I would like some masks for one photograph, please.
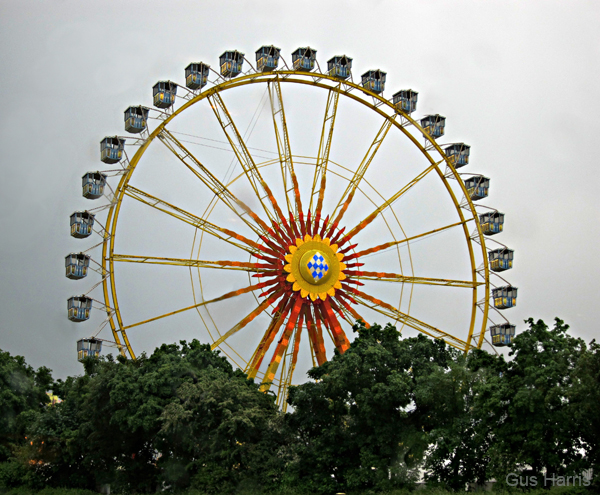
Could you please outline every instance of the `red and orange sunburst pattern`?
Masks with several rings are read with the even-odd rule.
[[[364,320],[358,309],[372,310],[390,321],[395,321],[436,338],[441,338],[456,348],[468,350],[474,322],[472,315],[470,332],[467,342],[410,316],[365,292],[364,281],[418,284],[470,288],[475,292],[480,283],[474,280],[452,280],[411,276],[394,273],[362,270],[362,261],[368,255],[453,228],[463,229],[468,240],[464,217],[458,208],[460,221],[413,236],[359,249],[355,237],[385,213],[383,212],[441,163],[432,162],[429,166],[348,230],[344,224],[345,216],[384,138],[395,123],[396,114],[385,119],[360,163],[351,176],[344,191],[333,190],[327,193],[337,196],[337,204],[327,216],[322,214],[327,182],[329,156],[340,91],[329,89],[318,152],[314,164],[313,178],[303,205],[288,138],[279,77],[269,80],[268,88],[279,158],[279,163],[284,194],[280,205],[249,151],[218,91],[205,95],[243,171],[245,186],[251,188],[257,201],[257,212],[243,202],[205,166],[167,129],[168,119],[153,133],[207,187],[214,197],[242,222],[251,234],[244,235],[209,221],[208,215],[202,218],[128,184],[128,175],[117,192],[118,204],[126,196],[173,216],[221,242],[229,243],[251,257],[249,261],[219,260],[187,260],[115,254],[111,240],[109,262],[118,261],[180,265],[192,267],[242,270],[252,274],[254,281],[250,285],[166,314],[126,326],[121,325],[119,330],[125,339],[127,329],[185,311],[250,293],[257,295],[258,305],[212,343],[213,349],[227,344],[230,337],[246,327],[265,311],[271,315],[268,325],[249,359],[243,358],[250,378],[262,377],[262,390],[268,390],[272,383],[279,383],[278,401],[282,405],[296,365],[302,336],[307,334],[314,364],[322,365],[327,359],[325,342],[328,338],[341,354],[351,346],[341,324]],[[133,159],[134,166],[144,152],[142,147]]]

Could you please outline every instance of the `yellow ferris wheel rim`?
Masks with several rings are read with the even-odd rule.
[[[115,193],[115,199],[108,212],[102,256],[102,267],[110,276],[102,281],[107,310],[112,311],[109,323],[116,342],[124,352],[135,358],[126,330],[134,325],[124,325],[119,307],[114,270],[114,244],[121,205],[133,173],[150,144],[161,135],[171,121],[184,111],[202,100],[225,91],[250,84],[267,83],[275,81],[282,83],[303,84],[337,93],[360,103],[378,114],[403,133],[419,150],[431,164],[431,170],[435,172],[443,183],[452,201],[460,219],[456,225],[462,227],[469,253],[473,288],[471,319],[467,338],[463,341],[459,339],[453,340],[449,337],[448,343],[466,352],[472,347],[479,347],[483,344],[489,307],[489,268],[484,236],[473,204],[462,180],[437,143],[410,115],[399,110],[383,97],[349,81],[341,81],[334,76],[296,71],[276,71],[262,74],[252,73],[223,82],[204,91],[174,110],[149,136],[131,159],[127,171],[123,174]],[[327,259],[329,268],[327,278],[322,284],[311,284],[307,274],[301,270],[301,257],[293,262],[294,254],[290,249],[290,276],[294,277],[298,292],[315,300],[335,290],[344,274],[343,263],[321,238],[308,241],[321,244],[310,249],[323,255]],[[446,165],[450,177],[457,180],[467,202],[466,208],[461,206],[441,165]],[[410,126],[428,138],[429,145],[426,149],[406,128]],[[482,268],[477,268],[474,252],[473,237],[481,247]],[[481,330],[476,334],[475,322],[478,307],[483,311]],[[472,220],[476,228],[475,235],[470,234],[468,224]],[[436,161],[430,151],[436,151],[443,159]],[[478,289],[481,285],[484,293],[480,299]],[[405,124],[400,123],[396,118],[397,114],[401,116]],[[468,217],[464,212],[471,212]]]

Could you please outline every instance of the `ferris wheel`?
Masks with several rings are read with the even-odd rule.
[[[82,280],[92,269],[101,276],[88,292],[68,299],[68,319],[77,322],[89,320],[94,305],[106,315],[91,337],[78,340],[78,359],[99,354],[102,344],[115,346],[123,354],[135,359],[135,350],[151,331],[161,331],[163,341],[174,341],[180,316],[193,314],[199,338],[222,352],[266,389],[275,390],[283,408],[287,389],[300,362],[320,366],[336,350],[342,354],[350,347],[349,330],[356,321],[394,323],[403,331],[419,331],[465,352],[485,344],[488,325],[493,346],[509,345],[516,330],[500,312],[516,305],[517,290],[498,274],[513,266],[513,250],[495,240],[503,230],[504,214],[479,202],[488,196],[490,178],[462,171],[469,164],[470,146],[460,142],[440,143],[445,133],[446,117],[436,114],[414,119],[419,93],[405,88],[384,99],[386,72],[369,69],[354,83],[351,57],[333,56],[322,71],[316,59],[316,50],[306,47],[294,50],[289,66],[274,45],[257,49],[255,65],[234,49],[221,54],[218,72],[201,62],[187,65],[184,85],[162,80],[153,86],[153,107],[131,106],[124,112],[126,136],[108,136],[101,141],[101,161],[114,168],[86,173],[82,178],[83,196],[90,200],[105,199],[104,205],[71,214],[71,235],[76,238],[100,237],[88,250],[66,256],[66,277]]]

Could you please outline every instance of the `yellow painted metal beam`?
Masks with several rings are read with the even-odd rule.
[[[270,188],[264,180],[232,118],[223,100],[219,94],[215,93],[209,97],[211,107],[229,142],[251,186],[262,205],[265,212],[273,224],[280,222],[287,224],[287,220],[284,216],[276,201]],[[273,209],[272,211],[265,203],[267,197]]]
[[[348,233],[344,236],[343,241],[348,241],[372,222],[384,211],[402,196],[407,193],[410,189],[428,175],[432,171],[436,169],[441,162],[437,162],[432,164],[426,169],[406,184],[403,188],[398,191],[377,208]]]
[[[252,311],[212,344],[211,345],[211,349],[215,349],[233,335],[246,326],[265,310],[272,303],[281,297],[281,293],[277,292],[263,300],[259,305],[259,306]]]
[[[126,195],[182,221],[207,233],[252,254],[260,253],[265,248],[256,243],[228,229],[221,228],[216,225],[158,198],[132,186],[128,186],[124,189]],[[243,242],[243,244],[234,241],[233,239]]]
[[[391,118],[385,120],[374,139],[349,183],[338,203],[331,214],[331,219],[329,224],[336,228],[339,224],[348,207],[352,201],[357,189],[387,134],[391,127],[396,115]]]
[[[354,279],[386,282],[390,282],[415,284],[419,284],[454,287],[471,288],[483,285],[483,282],[478,282],[459,280],[442,279],[422,277],[406,276],[399,274],[383,272],[360,271],[360,275],[353,275],[350,270],[347,274]]]
[[[112,254],[112,260],[118,262],[124,262],[146,264],[154,264],[180,266],[198,268],[206,268],[236,270],[258,273],[268,271],[268,268],[263,268],[261,264],[244,262],[223,260],[215,261],[184,259],[161,257],[142,256],[136,255]]]
[[[339,91],[329,90],[328,97],[323,122],[315,170],[311,192],[309,206],[309,211],[312,211],[317,219],[320,218],[320,214],[326,185],[326,177],[329,158],[339,99]],[[318,198],[315,211],[313,209],[315,205],[314,201],[316,194]]]
[[[239,290],[229,292],[216,298],[183,308],[167,313],[155,317],[122,327],[122,331],[142,325],[154,321],[178,314],[190,310],[235,297],[250,292],[264,288],[268,284],[264,283],[258,283]]]
[[[406,314],[386,303],[361,292],[356,290],[355,298],[358,303],[375,311],[389,318],[399,321],[405,325],[421,332],[436,339],[443,339],[450,345],[456,348],[464,351],[467,347],[467,343],[461,339]]]
[[[201,180],[210,191],[233,212],[251,229],[258,235],[266,232],[266,229],[259,229],[256,224],[247,218],[248,215],[253,218],[258,217],[245,203],[240,200],[222,183],[170,132],[165,128],[158,137],[161,142],[193,173],[197,178]]]
[[[275,78],[272,82],[268,83],[268,88],[276,141],[282,174],[283,186],[285,192],[287,207],[290,212],[295,210],[296,214],[302,213],[302,206],[298,182],[296,174],[295,174],[284,107],[279,78]],[[293,193],[294,200],[293,204],[290,198],[290,193]]]
[[[454,227],[463,225],[468,222],[474,220],[471,218],[439,228],[407,238],[396,241],[393,241],[386,243],[354,253],[345,256],[346,261],[364,256],[390,248],[404,243],[408,243],[414,240],[420,239],[443,231]]]

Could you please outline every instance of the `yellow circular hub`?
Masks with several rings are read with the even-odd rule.
[[[311,284],[317,285],[325,283],[331,278],[332,270],[329,270],[333,262],[325,251],[320,249],[313,249],[304,253],[300,259],[299,266],[300,273],[305,281]]]
[[[313,237],[307,235],[302,239],[296,239],[296,245],[289,246],[289,254],[284,257],[288,263],[284,266],[284,270],[288,272],[287,281],[293,284],[293,291],[300,291],[302,297],[310,297],[313,301],[320,297],[324,301],[328,295],[335,296],[335,289],[341,289],[341,283],[346,277],[343,271],[346,267],[342,262],[344,255],[337,252],[337,245],[331,244],[329,239],[322,239],[317,234]]]

